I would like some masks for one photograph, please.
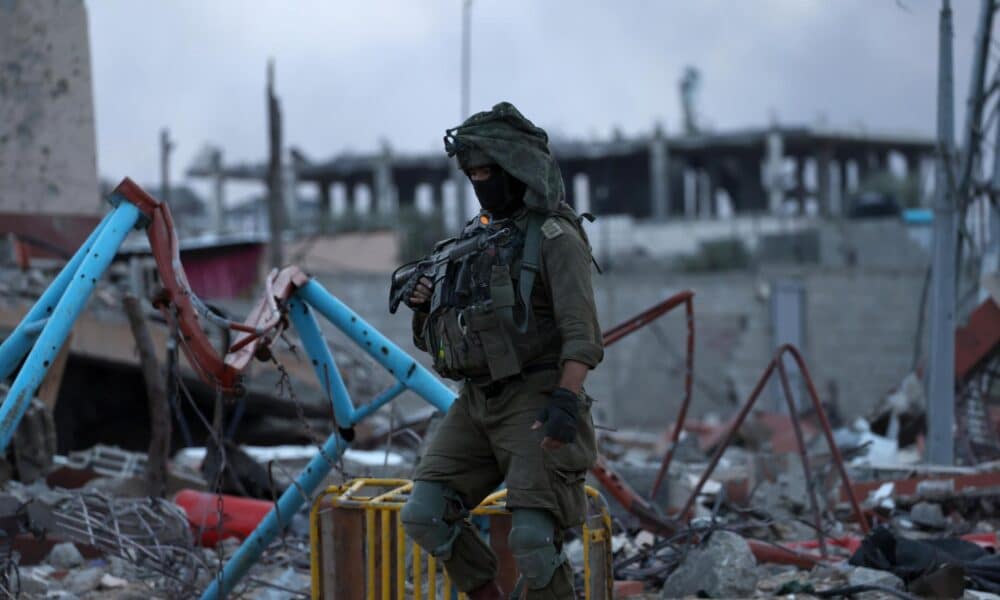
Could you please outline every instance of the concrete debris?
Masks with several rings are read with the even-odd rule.
[[[97,589],[100,585],[105,573],[103,569],[99,567],[86,567],[86,568],[70,571],[62,581],[62,585],[69,591],[78,595],[82,595]]]
[[[104,590],[119,589],[129,586],[129,582],[123,578],[117,577],[109,573],[104,573],[101,577],[99,584],[100,588]]]
[[[928,529],[940,530],[945,528],[948,523],[939,504],[926,502],[920,502],[912,507],[910,511],[909,517],[915,524]]]
[[[60,569],[71,569],[83,564],[84,558],[76,547],[72,542],[65,542],[54,545],[48,556],[47,562],[54,567]]]
[[[856,567],[850,571],[848,578],[848,583],[852,586],[873,585],[898,590],[904,589],[904,583],[900,578],[889,572],[872,569],[864,567]],[[884,592],[872,591],[867,591],[857,595],[855,597],[866,600],[872,600],[884,597]]]
[[[746,541],[738,535],[727,531],[714,531],[705,546],[690,550],[677,569],[668,578],[664,584],[660,595],[660,599],[679,598],[693,595],[717,598],[748,597],[755,593],[758,575],[756,570],[757,562]]]
[[[601,429],[598,442],[603,460],[636,494],[623,500],[604,479],[589,473],[588,484],[604,488],[612,518],[611,569],[620,591],[645,587],[646,598],[803,596],[860,586],[882,588],[848,592],[856,598],[886,597],[885,588],[911,594],[924,582],[849,563],[866,541],[862,521],[887,523],[897,535],[914,539],[943,538],[997,548],[1000,523],[1000,460],[957,467],[930,467],[922,464],[925,399],[919,377],[911,372],[866,418],[855,415],[823,415],[837,403],[805,406],[797,415],[758,405],[734,432],[737,411],[704,414],[686,421],[674,443],[672,423],[661,432]],[[137,600],[198,597],[294,478],[319,453],[316,443],[332,431],[328,398],[274,397],[259,380],[245,397],[245,408],[224,407],[221,421],[232,431],[206,436],[206,423],[175,416],[184,445],[170,460],[165,498],[151,498],[145,481],[148,455],[106,444],[75,451],[80,439],[58,449],[51,407],[35,399],[15,437],[6,463],[0,463],[0,535],[0,567],[14,565],[19,573],[21,597]],[[414,410],[380,411],[357,425],[353,445],[340,457],[325,485],[357,477],[410,478],[418,455],[434,427],[436,410],[423,407]],[[291,520],[280,543],[271,544],[240,586],[239,597],[256,600],[308,596],[311,588],[308,502]],[[336,358],[355,397],[373,397],[385,388],[366,359],[334,347]],[[195,398],[180,398],[185,411],[210,413],[216,391],[188,383]],[[579,531],[568,533],[563,549],[575,571],[584,570],[584,547]],[[192,489],[205,501],[199,513],[185,505],[184,494]],[[45,541],[33,555],[22,541],[31,534]],[[986,422],[1000,425],[1000,411],[990,404]],[[669,449],[672,463],[659,484],[662,460]],[[988,592],[965,590],[965,598],[996,598]],[[219,489],[245,503],[217,502]],[[292,367],[293,377],[312,376],[307,366]],[[862,509],[854,513],[847,492],[854,490]],[[834,466],[843,459],[848,482]],[[826,444],[832,436],[837,453]]]

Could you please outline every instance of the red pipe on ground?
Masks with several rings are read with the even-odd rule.
[[[189,489],[183,489],[174,496],[173,501],[185,511],[192,531],[202,546],[213,547],[221,540],[228,538],[244,539],[249,536],[275,504],[269,501],[228,495],[220,495]]]

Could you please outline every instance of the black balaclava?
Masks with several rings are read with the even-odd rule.
[[[512,176],[496,164],[490,166],[490,177],[480,181],[471,181],[476,195],[482,208],[498,218],[508,218],[524,205],[523,199],[526,189],[526,185]]]

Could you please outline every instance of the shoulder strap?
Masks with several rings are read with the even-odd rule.
[[[535,278],[540,270],[540,246],[542,227],[547,215],[533,211],[528,214],[525,235],[525,242],[523,250],[519,280],[519,298],[524,308],[522,322],[516,324],[522,333],[526,332],[532,311],[531,296]]]

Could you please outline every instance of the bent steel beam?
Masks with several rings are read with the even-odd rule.
[[[692,491],[680,513],[682,519],[689,515],[702,489],[721,459],[723,454],[732,442],[737,432],[750,413],[765,385],[776,370],[783,371],[782,359],[786,353],[792,356],[804,378],[808,395],[831,454],[832,459],[845,489],[853,511],[864,534],[870,533],[870,525],[861,509],[838,447],[834,439],[831,427],[817,393],[810,374],[802,355],[796,347],[786,343],[778,349],[758,380],[750,395],[728,429],[723,439],[718,445],[708,465]],[[796,432],[796,438],[799,454],[806,470],[808,458],[801,432]],[[789,398],[790,417],[794,422],[799,419],[798,413],[793,410],[793,402]],[[785,394],[789,393],[790,388],[784,387]],[[817,515],[817,523],[821,519]]]
[[[31,312],[38,309],[47,313],[52,301],[58,298],[46,323],[32,346],[22,367],[0,409],[0,452],[5,450],[38,387],[41,383],[49,367],[54,361],[66,338],[96,285],[97,279],[103,275],[125,237],[137,223],[140,216],[138,208],[129,202],[121,202],[114,210],[97,235],[92,248],[85,253],[64,289],[59,291],[55,281],[42,298],[52,293],[48,302],[38,302]],[[13,355],[23,342],[16,340],[12,344],[10,351]],[[31,323],[38,318],[28,320],[27,316],[24,322]]]

